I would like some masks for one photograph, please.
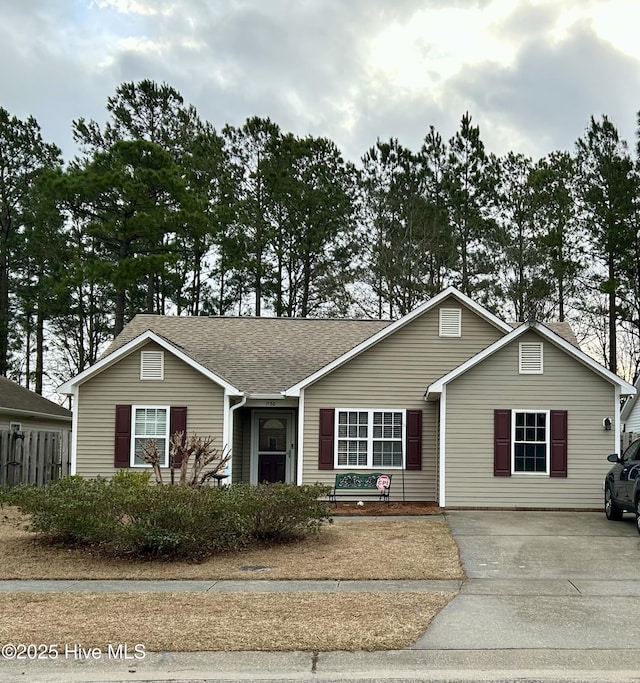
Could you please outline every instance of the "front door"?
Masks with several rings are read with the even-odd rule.
[[[290,411],[270,411],[254,410],[253,418],[252,483],[264,483],[289,482],[293,480],[294,441],[293,436],[294,414]]]

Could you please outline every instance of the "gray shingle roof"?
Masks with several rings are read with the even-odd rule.
[[[282,391],[302,380],[388,325],[390,321],[247,317],[187,317],[138,314],[123,330],[106,351],[105,356],[148,330],[165,338],[203,366],[239,389],[251,393],[270,393]]]
[[[272,393],[282,391],[296,384],[389,325],[390,321],[351,319],[318,319],[251,317],[215,317],[163,316],[139,313],[126,326],[105,352],[104,357],[149,330],[166,339],[201,365],[242,391],[250,393]],[[549,323],[548,327],[568,341],[577,346],[575,335],[567,323]],[[522,323],[509,323],[515,328]]]
[[[59,417],[63,417],[71,419],[72,413],[68,410],[57,404],[27,389],[4,377],[0,377],[0,408],[10,410],[15,410],[24,411]]]

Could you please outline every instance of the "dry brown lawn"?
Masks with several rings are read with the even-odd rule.
[[[252,650],[283,651],[382,650],[403,648],[412,644],[426,629],[431,620],[453,597],[453,593],[372,593],[326,594],[299,592],[286,594],[242,593],[216,594],[173,593],[113,594],[79,593],[73,594],[37,593],[0,594],[0,642],[19,643],[57,643],[64,653],[64,644],[79,643],[84,648],[99,647],[106,652],[108,645],[128,644],[130,652],[138,642],[149,651],[225,651]]]
[[[388,521],[384,520],[350,522],[337,518],[336,523],[325,528],[322,532],[299,543],[220,554],[200,563],[181,561],[164,562],[110,559],[85,551],[59,548],[44,544],[33,534],[25,530],[26,521],[15,508],[0,508],[0,576],[4,579],[154,579],[162,580],[287,579],[399,580],[404,579],[464,579],[457,547],[443,518],[439,516],[425,516],[415,520]],[[272,569],[262,572],[243,571],[242,566],[266,566]]]
[[[80,643],[83,648],[142,643],[147,651],[259,650],[278,651],[382,650],[408,647],[424,632],[435,615],[454,597],[454,593],[383,592],[199,593],[131,593],[0,593],[0,643],[59,643]],[[35,535],[25,530],[26,520],[15,508],[0,508],[0,577],[4,579],[161,579],[221,580],[228,579],[463,579],[464,575],[455,543],[442,517],[429,513],[417,520],[340,520],[301,543],[221,554],[201,563],[117,560],[84,551],[59,548],[41,542]],[[242,566],[270,566],[269,572],[243,572]]]

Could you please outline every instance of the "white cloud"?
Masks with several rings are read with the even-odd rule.
[[[517,47],[504,36],[499,35],[495,30],[496,23],[508,15],[514,4],[499,0],[484,8],[474,7],[465,8],[457,7],[426,9],[417,12],[401,24],[398,20],[370,40],[370,60],[373,78],[378,73],[382,73],[388,82],[403,89],[417,91],[424,88],[437,89],[466,65],[489,61],[505,65],[513,61]]]
[[[639,38],[640,16],[640,3],[636,0],[612,0],[599,3],[592,8],[590,14],[596,34],[601,38],[607,41],[618,50],[630,56],[640,60],[640,43]]]
[[[158,3],[151,3],[144,0],[95,0],[92,4],[101,9],[112,8],[123,14],[154,15],[158,13]]]

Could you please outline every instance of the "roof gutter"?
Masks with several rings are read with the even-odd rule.
[[[72,418],[72,415],[66,416],[58,415],[29,410],[0,407],[0,414],[16,414],[38,418],[71,422]]]

